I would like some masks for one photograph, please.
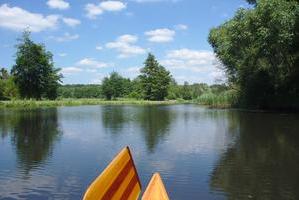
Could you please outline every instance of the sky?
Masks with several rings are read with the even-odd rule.
[[[222,71],[217,66],[217,60],[207,40],[210,28],[216,27],[232,17],[237,10],[242,7],[249,7],[245,0],[119,0],[0,0],[0,66],[9,69],[14,66],[17,40],[25,29],[29,29],[33,40],[38,43],[43,43],[53,55],[55,67],[60,68],[63,75],[63,84],[100,84],[104,77],[115,71],[128,78],[134,78],[139,75],[139,71],[143,64],[149,52],[153,53],[161,65],[170,71],[174,79],[179,83],[186,81],[190,83],[197,83],[201,82],[211,84],[224,80]]]

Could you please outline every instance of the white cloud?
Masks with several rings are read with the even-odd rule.
[[[99,61],[95,59],[91,58],[85,58],[83,59],[79,61],[78,61],[76,65],[79,66],[93,68],[102,68],[111,66],[112,64],[107,63]]]
[[[175,35],[175,31],[165,28],[163,29],[158,29],[145,32],[145,35],[148,36],[148,40],[151,42],[160,43],[170,42],[173,41]]]
[[[138,40],[138,37],[134,35],[125,34],[127,35],[123,35],[117,38],[116,41],[112,42],[106,44],[106,47],[110,49],[115,49],[120,53],[119,56],[121,58],[125,58],[133,56],[145,54],[146,52],[146,50],[138,46],[134,45]]]
[[[218,61],[213,52],[209,51],[201,50],[193,50],[184,48],[184,49],[173,50],[168,52],[165,59],[161,61],[161,64],[168,68],[173,72],[179,74],[177,70],[182,70],[186,73],[197,73],[199,77],[203,78],[211,83],[213,80],[222,78],[223,80],[224,75],[222,71],[219,67]],[[182,74],[179,76],[183,76]]]
[[[64,10],[69,8],[70,6],[71,5],[67,2],[63,0],[48,0],[47,2],[47,6],[48,4],[49,8],[56,9]]]
[[[84,71],[80,68],[76,67],[65,67],[61,69],[61,73],[65,75],[67,75],[81,72]]]
[[[187,30],[188,28],[188,26],[184,24],[177,24],[177,26],[176,24],[174,28],[177,30]]]
[[[71,27],[74,27],[82,23],[80,22],[82,21],[72,18],[62,18],[63,22],[67,25]]]
[[[127,72],[135,73],[139,73],[141,69],[141,67],[131,67],[127,69]]]
[[[66,42],[78,39],[79,37],[79,35],[77,34],[73,34],[73,35],[67,32],[65,33],[63,34],[65,35],[59,36],[51,36],[50,39],[52,39],[58,42]]]
[[[97,15],[101,15],[103,12],[102,8],[98,5],[92,4],[90,3],[85,5],[85,9],[87,12],[86,16],[91,19],[95,19]]]
[[[122,10],[126,8],[126,4],[122,3],[124,2],[118,1],[104,1],[100,3],[101,8],[106,11],[118,11]]]
[[[100,50],[99,51],[103,50],[103,47],[101,45],[97,45],[96,48],[96,50]]]
[[[22,31],[27,28],[31,31],[34,32],[38,32],[49,29],[53,29],[53,28],[57,27],[59,19],[59,15],[51,15],[45,16],[41,14],[36,13],[32,13],[28,11],[18,7],[11,7],[7,4],[4,4],[0,6],[0,27],[1,27],[16,31]]]
[[[106,11],[109,12],[113,12],[120,11],[126,8],[126,4],[121,1],[114,1],[110,0],[108,1],[104,1],[97,4],[89,3],[85,5],[85,9],[87,13],[86,16],[91,19],[95,19],[97,16],[102,14]]]
[[[216,60],[216,58],[213,52],[209,51],[195,50],[188,49],[184,48],[186,49],[181,49],[169,51],[166,56],[166,59],[162,61],[165,66],[176,69],[183,69],[198,72],[208,71],[212,69],[214,64]]]

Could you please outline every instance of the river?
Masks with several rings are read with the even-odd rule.
[[[145,188],[153,173],[160,172],[171,200],[205,199],[299,199],[299,115],[293,114],[268,113],[210,109],[195,105],[168,105],[156,106],[87,106],[29,109],[0,109],[0,199],[81,199],[85,190],[93,179],[98,176],[115,155],[125,146],[130,146],[143,187]]]

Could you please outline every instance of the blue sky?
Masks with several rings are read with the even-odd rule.
[[[115,1],[87,0],[40,0],[36,1],[28,0],[0,0],[0,66],[10,69],[14,62],[16,38],[20,36],[22,31],[27,27],[31,30],[33,41],[45,44],[46,48],[53,53],[55,66],[61,68],[64,76],[63,83],[67,84],[84,83],[100,83],[103,78],[114,70],[126,77],[133,78],[138,75],[148,52],[152,52],[156,56],[160,63],[170,71],[179,84],[187,81],[191,83],[202,82],[211,84],[223,77],[222,73],[216,66],[216,60],[211,48],[207,41],[209,30],[213,27],[219,25],[233,16],[235,11],[241,7],[249,7],[245,0],[130,0]]]

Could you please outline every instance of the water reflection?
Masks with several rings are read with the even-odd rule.
[[[4,110],[0,116],[1,137],[4,138],[9,134],[11,134],[11,141],[16,153],[18,160],[19,167],[23,170],[25,174],[28,174],[31,169],[37,166],[45,161],[52,152],[54,143],[58,138],[60,134],[57,116],[57,111],[56,107],[51,109],[47,109],[47,113],[42,109],[26,110],[28,111],[20,110]]]
[[[104,106],[103,105],[101,115],[102,113],[102,122],[105,128],[110,130],[109,131],[113,134],[119,134],[121,133],[120,129],[122,129],[126,122],[130,121],[130,113],[126,112],[126,107],[122,106]]]
[[[154,151],[155,147],[159,142],[161,140],[163,140],[166,135],[169,134],[169,127],[171,123],[174,119],[176,114],[172,114],[171,110],[166,107],[168,106],[146,106],[139,110],[139,111],[137,115],[137,119],[136,119],[140,126],[143,133],[146,144],[149,151],[152,152]]]
[[[257,199],[299,199],[299,145],[298,147],[299,139],[298,131],[299,120],[294,117],[274,114],[240,113],[238,127],[239,137],[234,145],[230,148],[222,155],[213,171],[210,184],[213,190],[222,191],[226,193],[230,199],[246,199],[250,198]]]
[[[163,137],[169,133],[169,126],[176,116],[167,106],[141,106],[137,107],[123,106],[104,106],[102,109],[102,121],[104,126],[108,132],[115,135],[127,132],[123,129],[132,127],[136,128],[140,127],[139,131],[140,131],[143,136],[148,149],[150,152],[154,152],[155,147],[159,142],[165,138]]]

